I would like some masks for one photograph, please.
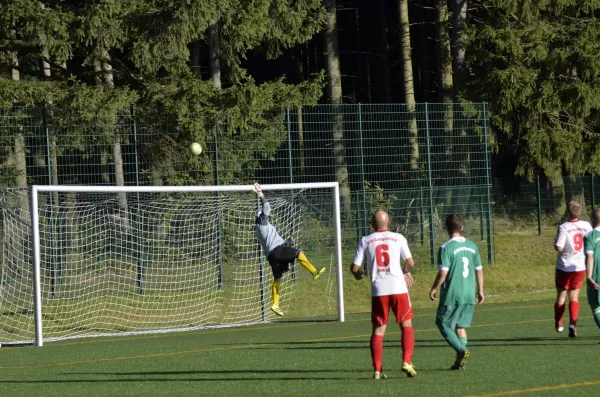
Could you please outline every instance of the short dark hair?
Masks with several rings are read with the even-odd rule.
[[[449,234],[456,233],[460,233],[463,225],[463,221],[461,215],[455,214],[451,214],[446,217],[446,228]]]
[[[597,227],[600,226],[600,208],[595,208],[592,210],[591,219],[592,225],[593,227]]]

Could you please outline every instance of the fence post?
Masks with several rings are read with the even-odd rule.
[[[429,226],[430,252],[430,256],[431,264],[435,266],[435,258],[434,235],[433,212],[433,189],[432,180],[431,157],[431,151],[430,134],[429,127],[428,108],[428,104],[429,103],[425,102],[425,114],[426,132],[427,154],[428,175],[429,193]]]
[[[131,129],[132,134],[135,159],[135,176],[136,186],[140,186],[139,177],[139,159],[137,135],[136,112],[135,104],[131,104],[130,107]],[[143,284],[144,270],[144,258],[143,249],[140,248],[138,255],[137,268],[137,279],[139,296],[144,294]],[[140,215],[140,197],[138,191],[137,196],[137,201],[136,222]],[[139,228],[135,227],[138,247],[142,247]],[[142,229],[141,233],[143,233]]]
[[[293,174],[293,166],[292,149],[291,130],[291,126],[289,109],[287,109],[286,112],[287,129],[288,151],[288,155],[289,179],[289,183],[294,183]],[[292,281],[296,281],[296,267],[295,262],[292,265]],[[295,235],[295,231],[294,222],[292,222],[291,236],[293,237]],[[293,198],[294,196],[292,191],[290,195],[292,206],[292,212],[294,209]]]
[[[48,185],[52,185],[52,168],[51,143],[49,131],[48,116],[47,106],[45,104],[42,108],[42,116],[43,128],[46,140],[46,154],[48,177]],[[49,200],[51,212],[50,223],[50,229],[52,232],[50,237],[51,243],[51,250],[54,250],[56,231],[54,217],[55,216],[54,209],[54,204],[58,204],[53,202],[53,194],[49,194]],[[55,264],[54,255],[48,255],[51,259],[50,270],[52,275],[50,280],[51,284],[51,295],[53,299],[55,299],[58,279]]]
[[[537,213],[538,231],[538,235],[542,234],[541,213],[541,195],[540,182],[540,178],[538,174],[536,177],[536,187],[537,207]]]
[[[592,211],[595,207],[595,188],[594,177],[594,173],[592,170],[591,175],[591,197]]]
[[[423,189],[421,186],[420,191],[420,220],[421,234],[420,243],[422,247],[424,244],[425,222],[424,217],[424,205],[423,201],[424,201]]]
[[[482,105],[484,137],[485,141],[485,152],[487,184],[487,198],[488,206],[487,229],[487,241],[488,259],[488,263],[493,263],[494,261],[493,245],[492,226],[492,209],[491,204],[492,200],[491,187],[491,166],[489,152],[489,139],[487,125],[487,117],[486,102],[483,102]]]
[[[481,241],[485,241],[484,222],[485,215],[484,206],[484,196],[483,191],[480,197],[480,231]]]
[[[222,277],[223,273],[222,266],[222,241],[221,237],[222,223],[221,217],[222,219],[220,200],[220,192],[217,192],[217,212],[218,216],[217,245],[218,250],[217,269],[218,273],[217,277],[218,287],[220,290],[222,287]],[[217,141],[218,137],[217,131],[221,129],[217,120],[217,125],[215,126],[214,133],[214,181],[216,186],[220,185],[219,184],[219,168],[218,164],[219,160],[218,151],[218,145]]]
[[[288,157],[289,179],[289,183],[293,183],[293,167],[292,150],[291,135],[291,131],[290,118],[289,109],[287,109],[286,112],[287,129],[288,147]]]
[[[366,206],[365,180],[364,157],[363,129],[362,118],[362,104],[358,102],[358,112],[359,132],[360,162],[360,170],[361,174],[360,181],[360,190],[362,198],[362,202],[360,219],[361,221],[359,227],[359,238],[366,234],[366,230],[365,223],[367,222],[366,217],[367,217]],[[365,266],[365,273],[367,276],[369,271],[368,266]]]

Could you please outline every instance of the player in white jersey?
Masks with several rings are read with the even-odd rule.
[[[402,332],[401,342],[403,351],[403,358],[402,371],[410,377],[416,376],[416,372],[411,362],[414,349],[414,334],[412,323],[413,314],[408,293],[408,287],[412,286],[413,281],[410,271],[414,266],[414,261],[406,240],[401,234],[388,231],[391,222],[388,215],[385,211],[377,211],[372,217],[372,226],[375,231],[360,240],[351,267],[351,271],[357,280],[362,279],[363,272],[360,268],[364,258],[369,266],[372,285],[372,310],[371,319],[373,327],[370,343],[375,379],[382,379],[386,378],[382,371],[383,341],[390,309],[394,312],[397,321],[400,325]],[[404,260],[404,269],[400,264]]]
[[[584,244],[584,236],[592,230],[590,222],[579,220],[581,213],[581,205],[575,201],[570,201],[567,213],[569,220],[558,227],[557,237],[554,245],[558,253],[556,263],[555,285],[557,292],[557,298],[554,306],[555,316],[555,328],[558,333],[564,330],[562,319],[565,309],[566,298],[569,297],[569,312],[570,316],[569,337],[576,338],[576,326],[579,310],[579,291],[586,275]]]

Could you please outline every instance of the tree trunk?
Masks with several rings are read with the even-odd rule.
[[[201,69],[201,61],[200,57],[201,47],[201,40],[194,40],[190,45],[190,68],[192,72],[195,77],[201,80],[202,76]]]
[[[379,46],[379,50],[381,65],[381,73],[383,97],[384,102],[388,103],[392,101],[392,94],[391,90],[392,86],[391,73],[389,57],[389,50],[388,29],[385,2],[383,1],[377,1],[378,13],[378,19],[377,23],[379,28],[379,36],[376,44]]]
[[[221,78],[221,69],[219,55],[219,30],[217,21],[213,21],[212,25],[210,27],[210,69],[211,78],[214,88],[221,89],[222,85]]]
[[[553,205],[554,211],[556,215],[561,216],[565,216],[566,206],[566,202],[564,181],[562,172],[562,168],[559,164],[559,166],[546,172],[550,186]]]
[[[114,166],[115,186],[125,186],[124,170],[123,165],[124,163],[122,154],[121,141],[116,128],[112,144],[112,150]],[[109,53],[106,49],[102,49],[101,69],[102,81],[104,85],[110,89],[114,89],[114,76]],[[126,193],[118,193],[117,196],[118,197],[117,202],[119,208],[122,213],[123,225],[129,227],[129,217]]]
[[[453,133],[453,103],[454,93],[452,67],[452,61],[449,32],[449,16],[447,0],[436,0],[436,50],[437,56],[441,106],[443,106],[443,125],[445,141],[445,156],[448,164],[452,164],[454,160]],[[447,196],[447,204],[451,205],[452,190],[449,190]],[[450,186],[454,184],[449,181]]]
[[[466,89],[467,77],[465,57],[465,47],[463,33],[467,15],[467,0],[453,0],[452,27],[452,43],[451,48],[452,52],[453,66],[454,97],[455,102],[459,102],[461,98],[461,92]],[[459,165],[459,174],[462,180],[461,183],[470,183],[465,179],[469,177],[470,163],[470,153],[465,145],[464,149],[460,148],[455,151],[459,152],[463,151],[466,153],[454,162]],[[461,142],[466,142],[467,134],[467,127],[464,123],[459,121],[458,125],[454,125],[454,129],[459,131],[460,139]],[[460,114],[455,119],[462,120],[465,118]],[[462,112],[458,108],[456,112]]]
[[[398,0],[398,8],[400,23],[400,39],[401,53],[403,65],[404,77],[404,83],[405,101],[409,117],[409,123],[408,127],[410,136],[409,143],[411,152],[410,157],[410,170],[417,173],[419,169],[419,156],[418,133],[416,111],[416,105],[414,95],[414,88],[410,34],[408,8],[408,0]],[[418,175],[412,175],[410,179],[417,179]]]
[[[582,210],[581,218],[588,218],[586,209],[585,190],[583,181],[583,177],[579,176],[569,176],[569,184],[568,195],[566,196],[565,203],[569,202],[573,200],[581,204]]]
[[[466,79],[465,47],[463,35],[464,26],[466,22],[467,12],[467,0],[452,0],[453,4],[452,21],[452,54],[455,90],[455,101],[458,101],[460,95],[460,91],[465,89]]]
[[[18,125],[14,138],[14,144],[12,156],[12,164],[15,170],[15,177],[14,182],[17,187],[26,188],[27,186],[26,147],[24,127],[22,125]],[[16,52],[9,52],[9,60],[11,64],[11,76],[13,81],[20,81],[20,73],[18,69],[19,65],[19,60]],[[27,213],[29,208],[29,203],[28,194],[21,195],[20,206],[22,214]],[[10,41],[16,41],[16,29],[10,29],[8,33]]]
[[[304,142],[303,125],[302,110],[302,106],[297,106],[297,118],[298,138],[300,174],[303,177],[305,173],[305,165]],[[305,79],[303,50],[302,45],[297,45],[295,53],[296,75],[296,83],[298,84],[302,83]]]
[[[341,107],[342,101],[342,90],[337,27],[336,4],[335,0],[325,0],[325,6],[327,14],[325,32],[325,50],[328,84],[329,101],[333,106],[332,137],[336,179],[340,186],[340,198],[341,210],[344,215],[349,215],[351,210],[351,198],[350,189],[348,181],[348,169],[345,158],[344,135],[344,119]]]

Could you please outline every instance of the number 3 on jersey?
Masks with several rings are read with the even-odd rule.
[[[381,244],[377,246],[376,247],[376,261],[378,266],[381,267],[385,267],[389,265],[390,261],[390,257],[388,252],[389,248],[390,247],[386,244]]]
[[[469,261],[467,257],[462,257],[463,269],[463,270],[462,274],[464,278],[467,278],[469,274]]]

